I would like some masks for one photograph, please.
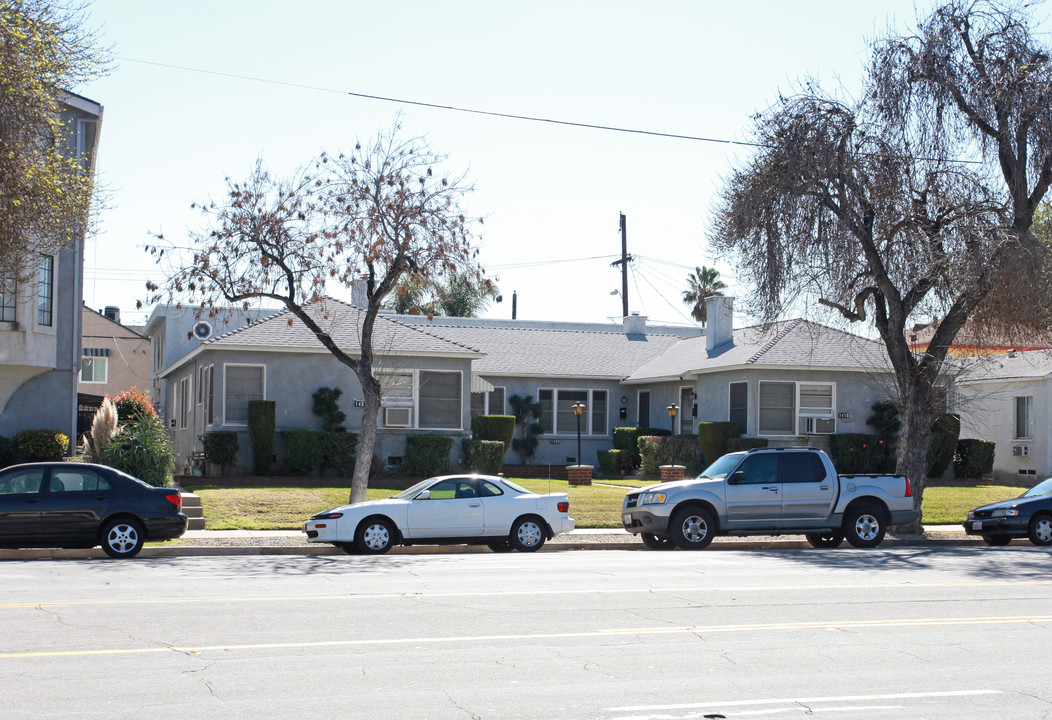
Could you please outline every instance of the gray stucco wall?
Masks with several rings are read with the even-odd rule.
[[[996,444],[994,460],[994,480],[1000,483],[1030,486],[1048,477],[1052,468],[1052,445],[1050,441],[1049,402],[1052,389],[1048,380],[1041,378],[1028,378],[1013,382],[971,384],[958,386],[961,409],[961,437],[992,441]],[[1033,436],[1029,438],[1015,438],[1015,397],[1033,397]],[[1012,454],[1015,445],[1028,447],[1028,456]]]

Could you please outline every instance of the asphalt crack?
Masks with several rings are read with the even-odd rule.
[[[454,707],[463,712],[474,720],[481,720],[481,716],[467,709],[459,703],[447,692],[446,695],[447,699]]]

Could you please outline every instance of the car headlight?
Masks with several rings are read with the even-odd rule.
[[[1016,517],[1020,514],[1018,508],[1002,508],[1000,509],[996,509],[992,512],[991,517]]]
[[[333,519],[339,518],[343,516],[343,512],[327,511],[315,515],[311,518],[312,520]]]
[[[640,505],[661,504],[666,501],[666,494],[662,492],[649,492],[641,494]]]

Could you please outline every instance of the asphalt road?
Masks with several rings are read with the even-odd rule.
[[[662,720],[673,718],[1052,718],[1052,552],[1026,546],[1003,548],[901,547],[867,551],[782,549],[710,552],[587,551],[537,554],[258,556],[147,558],[124,563],[96,559],[0,562],[0,712],[2,718],[608,718]]]

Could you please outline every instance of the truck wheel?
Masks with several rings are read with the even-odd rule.
[[[1052,545],[1052,516],[1045,514],[1039,514],[1032,519],[1029,525],[1028,532],[1028,536],[1032,544],[1036,546],[1047,546]]]
[[[813,533],[806,533],[805,538],[812,547],[825,549],[838,547],[844,539],[844,532],[831,531],[833,532]]]
[[[673,541],[667,536],[648,533],[641,533],[640,537],[643,543],[648,549],[655,550],[665,550],[672,549],[674,545]]]
[[[862,504],[851,508],[845,515],[843,526],[843,530],[847,540],[854,548],[870,548],[878,546],[884,538],[886,531],[886,525],[883,512],[878,506]]]
[[[672,517],[669,528],[669,533],[673,542],[682,549],[691,550],[699,550],[708,546],[712,541],[715,529],[715,522],[711,514],[708,510],[698,507],[687,507],[676,512]]]

